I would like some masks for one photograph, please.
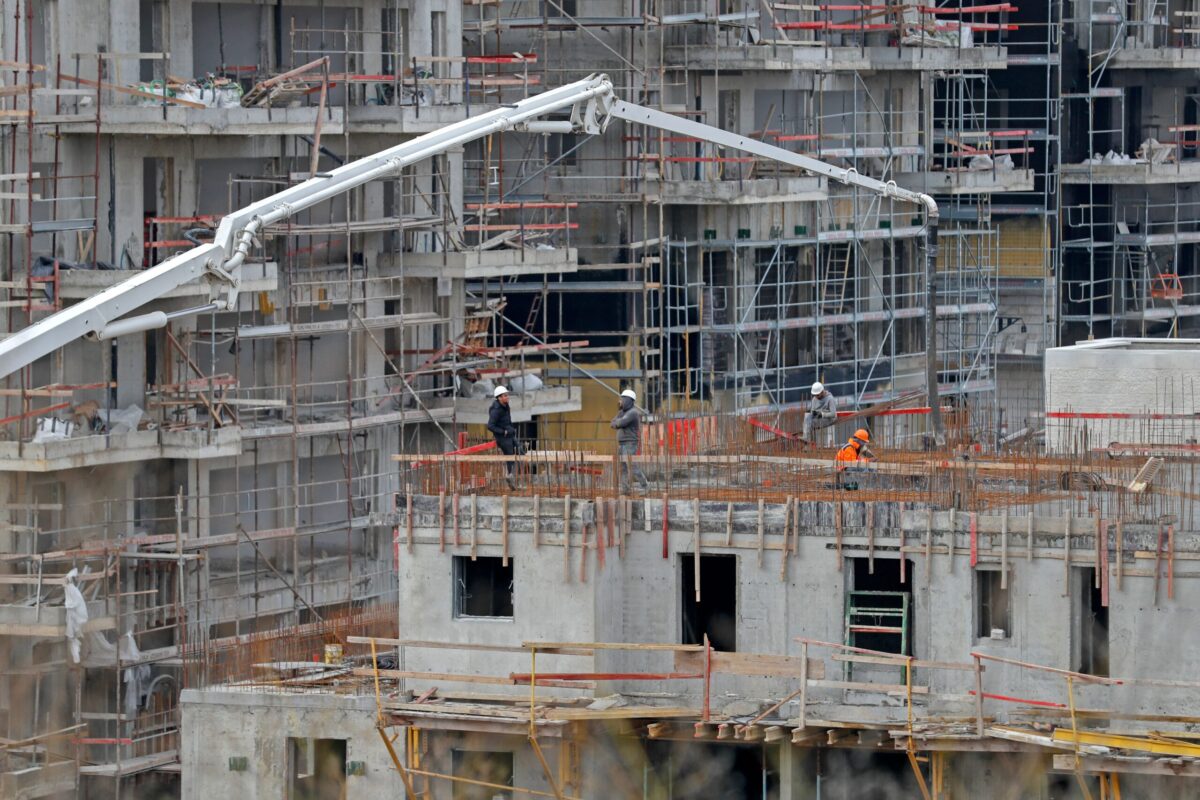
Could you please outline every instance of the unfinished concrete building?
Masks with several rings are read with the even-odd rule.
[[[504,131],[443,151],[259,230],[240,269],[236,305],[215,309],[208,278],[182,283],[133,313],[162,312],[161,327],[62,345],[4,378],[1,451],[0,796],[494,797],[1185,797],[1194,793],[1193,614],[1193,341],[1155,341],[1187,332],[1192,286],[1188,162],[1194,154],[1195,13],[1188,4],[1126,9],[1086,3],[875,5],[696,0],[372,0],[265,2],[3,0],[0,21],[0,181],[0,296],[10,337],[211,241],[224,216],[389,147],[602,72],[622,99],[936,197],[941,212],[933,281],[921,259],[928,219],[918,206],[701,138],[620,120],[589,134],[558,121],[538,132]],[[648,494],[624,494],[608,421],[618,390],[638,392]],[[507,384],[524,449],[512,491],[484,426],[493,385]],[[795,441],[815,379],[838,395],[845,418],[817,448]],[[852,482],[834,470],[831,447],[865,425],[882,461]],[[1142,337],[1055,348],[1092,335]]]

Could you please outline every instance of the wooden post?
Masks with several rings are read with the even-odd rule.
[[[926,581],[931,580],[932,559],[933,509],[928,509],[927,514],[925,543]]]
[[[477,538],[478,540],[477,525],[478,519],[477,494],[472,493],[471,498],[471,507],[470,524],[471,532],[470,555],[471,560],[475,561],[477,557]]]
[[[726,527],[726,539],[725,543],[727,547],[732,547],[733,543],[733,502],[727,502]]]
[[[452,497],[453,506],[452,511],[453,541],[456,548],[461,546],[459,513],[460,507],[460,497],[458,493],[454,493]]]
[[[502,507],[501,511],[502,515],[501,527],[502,551],[502,566],[507,567],[509,562],[508,553],[509,513],[509,495],[505,493],[502,497]]]
[[[786,580],[790,549],[792,497],[788,496],[785,502],[785,516],[783,534],[783,543],[781,555],[780,580]]]
[[[969,545],[970,559],[969,564],[972,569],[976,568],[978,564],[978,529],[977,512],[971,512],[969,519]]]
[[[1071,539],[1072,519],[1069,509],[1065,524],[1064,551],[1064,597],[1069,596],[1071,549]]]
[[[835,512],[835,537],[836,559],[836,567],[838,571],[842,571],[843,567],[842,541],[843,529],[843,514],[842,501],[836,501]]]
[[[1156,542],[1154,566],[1153,593],[1153,601],[1155,606],[1158,606],[1159,589],[1161,573],[1161,560],[1163,540],[1163,527],[1160,523],[1157,535]]]
[[[694,500],[693,538],[694,536],[693,549],[694,577],[695,600],[698,604],[701,600],[701,570],[700,566],[701,552],[701,526],[700,515],[701,511],[700,500],[697,496]]]
[[[1094,588],[1098,589],[1102,588],[1102,560],[1101,555],[1102,543],[1101,526],[1102,522],[1099,510],[1094,511],[1095,527],[1094,541],[1095,581]]]
[[[603,502],[605,506],[605,518],[607,534],[607,543],[610,548],[616,545],[615,536],[615,528],[616,500],[612,498],[605,498]]]
[[[1175,553],[1174,536],[1174,524],[1168,525],[1168,545],[1167,566],[1168,570],[1167,581],[1167,595],[1169,600],[1174,598],[1173,588],[1174,584],[1174,557]]]
[[[757,524],[758,558],[757,563],[759,568],[763,567],[764,551],[764,538],[765,534],[764,519],[764,499],[759,497],[758,502]]]
[[[801,684],[800,691],[799,728],[802,729],[806,728],[806,710],[807,690],[808,668],[808,642],[806,641],[801,643],[801,651],[800,680]]]
[[[1007,507],[1003,512],[1001,523],[1001,589],[1007,589],[1008,581],[1007,577],[1008,569],[1008,511]]]
[[[983,705],[982,678],[982,673],[980,657],[973,654],[973,659],[975,691],[976,733],[979,738],[983,738],[984,732]]]
[[[669,559],[669,503],[668,496],[665,492],[662,499],[662,559]]]
[[[406,498],[406,543],[407,551],[411,554],[414,548],[413,535],[413,500],[412,493],[408,492]]]
[[[439,539],[439,553],[444,553],[446,541],[445,536],[445,491],[439,491],[438,500]]]
[[[563,557],[564,581],[569,583],[570,579],[570,539],[571,497],[569,493],[564,497],[563,516],[563,526],[562,537]]]
[[[866,520],[868,544],[868,573],[873,575],[874,573],[875,524],[875,507],[873,503],[868,503],[866,506]]]
[[[585,516],[581,521],[581,543],[580,547],[581,553],[581,560],[579,574],[580,583],[586,583],[586,568],[588,545],[588,530],[589,526]],[[586,516],[586,505],[583,512]]]
[[[1123,525],[1123,519],[1118,519],[1116,526],[1116,547],[1117,569],[1117,589],[1122,591],[1123,575],[1123,554],[1124,548]]]
[[[620,557],[624,559],[628,529],[630,524],[631,508],[631,503],[629,497],[623,497],[619,499],[618,508],[618,522],[617,531]]]
[[[540,548],[540,494],[535,494],[533,500],[533,536],[535,549]]]
[[[606,534],[606,521],[600,518],[606,515],[607,505],[605,499],[597,498],[593,503],[594,514],[593,515],[597,555],[597,569],[602,571],[606,563],[606,549],[608,545],[608,540]]]
[[[1027,514],[1027,561],[1031,563],[1033,559],[1034,541],[1033,518],[1033,512],[1029,511]]]
[[[1109,606],[1110,579],[1109,550],[1109,523],[1103,522],[1102,529],[1103,545],[1100,551],[1101,564],[1098,570],[1102,577],[1101,584],[1101,605],[1106,608]]]
[[[948,512],[949,516],[947,548],[948,562],[948,574],[953,574],[954,570],[954,561],[957,536],[957,527],[956,510],[951,507]]]
[[[906,570],[906,556],[905,552],[906,542],[906,534],[903,521],[903,516],[906,504],[902,502],[899,505],[899,573],[901,585],[907,583]]]

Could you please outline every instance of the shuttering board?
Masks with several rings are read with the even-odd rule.
[[[998,226],[1000,231],[997,269],[999,276],[1017,278],[1021,277],[1036,278],[1044,277],[1046,270],[1045,261],[1050,242],[1050,229],[1041,217],[1008,219],[1001,221]]]

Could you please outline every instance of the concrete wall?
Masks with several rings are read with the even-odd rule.
[[[1200,340],[1108,339],[1046,350],[1046,409],[1048,413],[1128,414],[1130,419],[1047,419],[1047,447],[1058,452],[1084,448],[1105,447],[1112,443],[1155,443],[1181,445],[1196,441],[1200,428],[1194,419],[1197,380],[1200,376],[1197,358]],[[1147,419],[1151,413],[1168,415],[1166,419]]]
[[[327,695],[295,695],[184,690],[181,697],[183,738],[179,752],[183,773],[182,797],[186,800],[200,800],[213,797],[288,797],[288,737],[346,739],[348,761],[366,762],[365,774],[347,776],[344,798],[402,797],[405,790],[375,727],[375,699]],[[248,758],[247,771],[231,771],[228,759],[239,756]]]
[[[979,563],[973,570],[969,562],[972,522],[969,514],[935,513],[929,560],[923,552],[928,512],[898,510],[882,503],[870,517],[864,504],[843,503],[843,569],[837,568],[834,505],[801,503],[798,550],[781,566],[782,505],[766,505],[766,550],[758,566],[756,506],[734,505],[733,549],[725,547],[725,503],[702,504],[702,552],[736,554],[737,651],[799,656],[797,637],[844,642],[844,599],[852,569],[849,557],[868,558],[873,544],[876,574],[896,569],[900,532],[904,529],[913,589],[912,654],[921,659],[969,664],[973,650],[1066,670],[1079,668],[1084,571],[1095,559],[1094,518],[1072,519],[1072,572],[1068,581],[1062,559],[1066,521],[1060,517],[1033,517],[1034,559],[1025,556],[1026,517],[979,516],[974,523]],[[691,502],[671,502],[668,558],[662,556],[661,502],[637,500],[623,559],[609,546],[603,568],[589,550],[585,581],[580,580],[579,522],[590,510],[575,502],[569,579],[564,580],[560,500],[542,500],[542,547],[532,547],[531,499],[510,499],[509,550],[513,559],[516,612],[512,621],[455,620],[452,615],[451,558],[471,552],[467,512],[462,516],[462,546],[454,547],[448,513],[446,552],[439,552],[435,498],[416,498],[414,553],[400,549],[400,637],[408,639],[518,646],[523,640],[678,643],[681,635],[681,555],[694,552]],[[1109,642],[1112,676],[1183,679],[1183,666],[1200,655],[1200,645],[1176,635],[1186,616],[1200,610],[1200,587],[1177,577],[1170,600],[1161,586],[1156,605],[1153,580],[1132,552],[1152,548],[1158,526],[1124,526],[1126,576],[1109,576]],[[1005,639],[978,638],[976,572],[1001,567],[1001,529],[1007,523],[1011,630]],[[405,654],[407,669],[494,675],[529,671],[529,656],[410,649]],[[988,692],[1066,702],[1062,678],[989,663],[983,684]],[[1182,698],[1177,690],[1078,686],[1077,702],[1090,706],[1159,711]],[[713,682],[714,703],[781,697],[795,688],[794,677],[745,677],[717,674]],[[594,657],[596,671],[671,671],[672,655],[659,652],[609,652]],[[697,681],[601,683],[595,694],[636,691],[663,692],[698,703],[702,689]],[[479,555],[499,555],[501,523],[499,498],[479,498]],[[972,680],[971,672],[939,670],[915,676],[936,692],[965,696]],[[539,658],[539,671],[589,671],[588,658]],[[896,669],[856,669],[856,678],[892,683],[900,679]],[[1180,532],[1174,544],[1181,552],[1199,548],[1195,535]],[[817,690],[810,695],[816,703],[841,703],[840,694]],[[1003,717],[1010,708],[989,702],[986,713]],[[1109,566],[1115,565],[1115,531],[1109,530]],[[702,591],[727,592],[731,587],[703,586]],[[953,530],[954,558],[945,552]]]

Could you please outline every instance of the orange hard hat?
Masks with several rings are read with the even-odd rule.
[[[870,442],[869,432],[865,429],[859,429],[854,432],[854,437],[866,442]]]

